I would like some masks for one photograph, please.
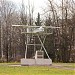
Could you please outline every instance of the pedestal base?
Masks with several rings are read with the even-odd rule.
[[[43,66],[48,65],[46,66],[52,65],[52,60],[50,59],[27,59],[23,58],[22,60],[21,58],[21,65],[27,66],[38,65]]]

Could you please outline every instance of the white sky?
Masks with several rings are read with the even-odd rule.
[[[27,0],[23,0],[25,5],[26,6],[28,7],[28,1],[30,1],[30,5],[31,3],[33,5],[34,3],[34,11],[33,15],[35,16],[32,16],[36,18],[39,11],[40,14],[43,14],[44,13],[43,9],[47,9],[48,4],[47,6],[48,2],[47,4],[48,0]],[[17,5],[15,6],[21,7],[22,1],[22,0],[9,0],[7,1],[11,1],[15,3]],[[58,4],[59,6],[59,0],[51,0],[55,2],[54,3]],[[41,15],[42,18],[44,15]],[[60,0],[60,1],[61,1],[62,0]]]
[[[30,0],[30,4],[34,4],[34,13],[36,16],[38,12],[42,14],[43,10],[44,9],[41,9],[46,7],[46,4],[47,0]],[[17,4],[18,7],[22,2],[22,0],[9,0],[7,1],[11,1]],[[28,5],[28,0],[24,0],[25,5]]]

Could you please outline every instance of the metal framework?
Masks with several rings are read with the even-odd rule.
[[[22,27],[26,29],[25,32],[21,32],[22,34],[26,34],[27,38],[26,39],[26,46],[25,55],[25,59],[27,59],[27,55],[28,47],[29,45],[33,46],[32,45],[34,46],[34,52],[35,50],[35,46],[41,46],[40,50],[42,50],[42,47],[45,52],[49,60],[50,58],[45,47],[44,48],[44,43],[46,39],[46,36],[52,34],[53,33],[53,29],[60,28],[60,27],[46,26],[36,26],[22,25],[13,25],[11,26]],[[30,37],[29,37],[31,34],[32,36],[35,35],[37,36],[40,42],[40,44],[38,44],[34,43],[34,44],[29,43],[29,41]],[[43,41],[41,40],[40,35],[41,35],[45,36],[42,38],[44,38]],[[48,32],[47,29],[52,29],[52,30]],[[45,29],[46,29],[46,30],[45,31]]]
[[[35,46],[41,46],[40,50],[42,50],[42,47],[45,52],[49,60],[50,58],[45,47],[44,48],[44,43],[46,39],[46,36],[51,34],[53,34],[51,32],[49,33],[50,32],[46,33],[48,32],[44,33],[45,32],[41,33],[40,32],[38,33],[31,33],[33,32],[31,31],[29,32],[28,33],[28,27],[26,31],[27,31],[27,32],[21,32],[22,34],[26,34],[27,35],[26,44],[25,57],[25,59],[27,59],[27,55],[28,47],[29,45],[34,46],[34,52],[35,50]],[[37,36],[40,42],[40,44],[35,44],[37,43],[31,44],[29,42],[29,35],[31,35],[32,34],[32,36],[35,35]],[[40,35],[43,35],[44,37],[43,42],[42,39],[41,41]],[[45,36],[44,36],[44,35],[45,35]]]

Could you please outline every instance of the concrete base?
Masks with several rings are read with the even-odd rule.
[[[46,66],[52,65],[52,60],[50,59],[27,59],[23,58],[22,60],[21,58],[21,65],[27,66],[38,65],[43,66],[48,65]]]

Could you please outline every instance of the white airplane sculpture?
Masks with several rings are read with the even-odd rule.
[[[13,25],[11,26],[22,27],[27,28],[27,32],[23,32],[21,33],[30,34],[37,34],[35,33],[42,34],[40,33],[45,34],[51,34],[53,33],[49,33],[45,32],[45,30],[50,28],[51,29],[57,29],[61,27],[48,26],[34,26],[22,25]],[[32,29],[32,30],[31,31],[31,29]]]

